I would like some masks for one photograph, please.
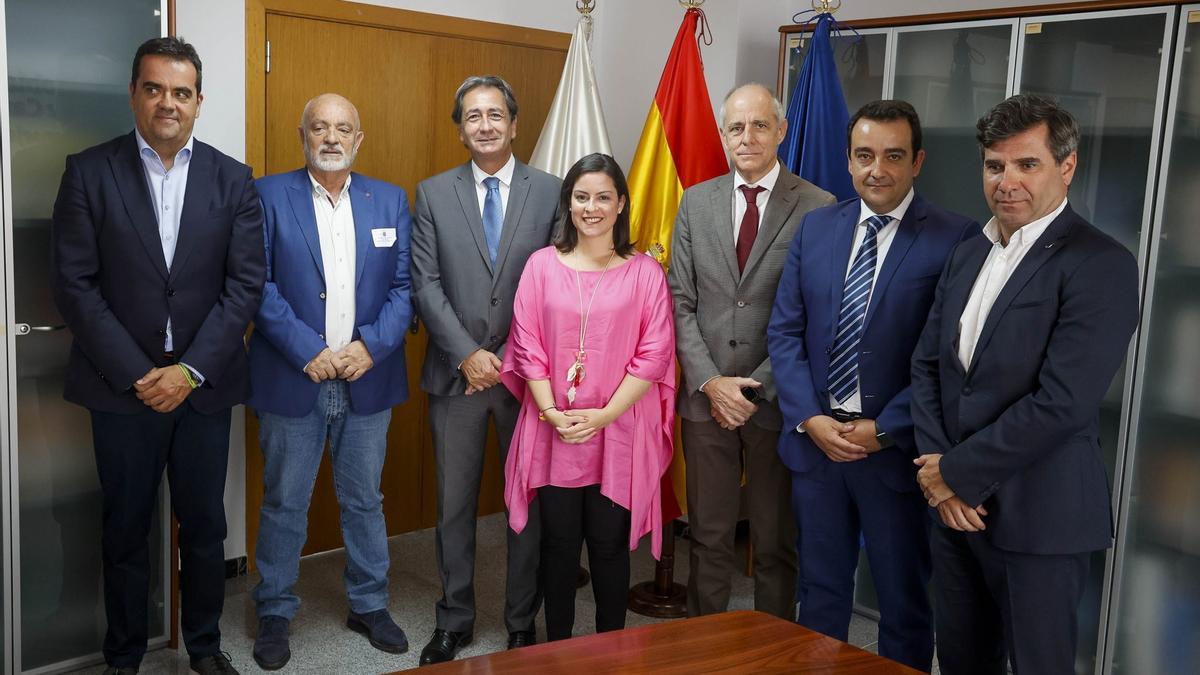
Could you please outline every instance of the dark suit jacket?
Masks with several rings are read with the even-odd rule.
[[[1046,229],[1014,271],[996,299],[985,322],[968,371],[964,371],[958,356],[959,322],[973,286],[992,245],[985,237],[973,238],[956,248],[938,284],[936,297],[913,360],[912,411],[919,453],[942,453],[941,471],[950,488],[970,506],[986,504],[985,535],[999,548],[1023,553],[1064,554],[1104,549],[1112,543],[1110,493],[1099,445],[1099,405],[1126,353],[1138,319],[1138,266],[1132,254],[1122,245],[1086,222],[1068,206]]]
[[[466,357],[481,347],[502,356],[510,331],[516,288],[529,255],[548,244],[555,228],[561,180],[517,160],[512,180],[496,262],[490,260],[470,161],[418,184],[412,238],[412,278],[417,310],[430,336],[422,370],[421,389],[439,397],[462,394],[467,384],[457,367]]]
[[[932,304],[936,283],[952,250],[962,240],[979,234],[979,223],[937,207],[917,194],[898,225],[872,291],[862,335],[859,358],[860,392],[864,418],[873,419],[894,441],[896,447],[869,455],[865,460],[894,490],[916,491],[915,447],[909,405],[910,361]],[[861,201],[857,198],[811,212],[804,218],[789,251],[766,336],[784,421],[779,450],[783,463],[794,471],[805,472],[829,460],[807,434],[797,432],[795,427],[812,416],[831,413],[827,386],[829,365],[860,209]]]
[[[683,381],[678,393],[677,413],[685,419],[699,422],[712,420],[710,399],[699,388],[714,376],[746,376],[763,383],[758,409],[749,422],[772,431],[780,429],[780,414],[776,399],[776,383],[767,354],[765,332],[787,250],[802,217],[811,210],[834,203],[835,197],[781,167],[775,187],[771,192],[743,273],[738,273],[732,216],[733,176],[731,172],[685,189],[674,226],[668,279],[673,295],[678,357]]]
[[[256,315],[249,356],[252,390],[249,403],[256,409],[297,418],[313,411],[319,387],[302,371],[311,359],[328,346],[325,338],[326,282],[309,175],[306,169],[261,178],[257,183],[265,213],[268,270],[262,305]],[[373,414],[404,402],[409,396],[404,344],[412,315],[409,247],[412,222],[404,189],[354,172],[349,187],[355,234],[355,327],[352,338],[364,342],[375,364],[359,379],[348,384],[352,410],[359,415]],[[377,229],[392,229],[394,238],[388,247],[375,246],[373,231]]]
[[[171,269],[167,270],[147,181],[133,132],[68,157],[53,214],[53,246],[56,270],[55,301],[74,337],[66,376],[65,399],[95,410],[117,413],[138,413],[148,408],[134,396],[133,383],[152,368],[170,364],[163,354],[167,318],[171,318],[175,358],[198,370],[206,382],[186,399],[196,410],[207,414],[245,401],[248,389],[244,333],[260,302],[265,270],[261,208],[249,168],[202,142],[194,141],[177,244]]]

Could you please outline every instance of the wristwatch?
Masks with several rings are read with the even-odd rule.
[[[894,442],[888,434],[876,423],[876,439],[881,449],[885,449],[894,445]]]

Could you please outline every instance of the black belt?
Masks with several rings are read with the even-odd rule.
[[[831,412],[831,416],[839,422],[846,423],[854,421],[862,418],[861,413],[845,411],[846,410],[833,409]]]

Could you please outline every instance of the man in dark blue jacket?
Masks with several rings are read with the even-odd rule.
[[[102,548],[107,629],[103,650],[109,673],[136,673],[147,645],[150,563],[147,538],[164,466],[169,474],[172,508],[179,522],[182,633],[193,671],[204,673],[235,672],[220,651],[219,623],[224,597],[225,482],[232,406],[244,402],[248,386],[243,335],[259,304],[264,280],[262,212],[249,168],[191,137],[201,102],[201,61],[192,46],[174,38],[153,38],[140,46],[134,58],[130,88],[136,131],[69,157],[53,213],[53,245],[56,266],[55,301],[74,337],[66,378],[65,398],[90,409],[95,453],[103,499]]]
[[[1074,673],[1078,604],[1083,593],[1090,553],[1112,545],[1110,494],[1099,445],[1099,405],[1125,355],[1138,319],[1138,269],[1133,254],[1072,211],[1066,195],[1077,165],[1078,127],[1070,114],[1056,103],[1034,95],[1017,95],[997,105],[977,122],[985,196],[994,215],[980,236],[963,243],[954,252],[938,284],[936,297],[913,360],[912,409],[923,493],[940,518],[932,534],[938,661],[943,674],[1004,675],[1006,659],[1016,673]]]
[[[793,502],[800,533],[799,623],[839,639],[847,640],[861,530],[880,604],[879,654],[918,669],[929,671],[933,654],[932,618],[926,588],[930,575],[927,512],[916,483],[915,452],[909,406],[910,360],[933,299],[934,285],[950,252],[962,239],[978,235],[978,223],[935,206],[915,192],[912,186],[925,158],[917,112],[905,101],[876,101],[855,112],[848,129],[849,170],[859,197],[808,213],[791,245],[768,329],[768,345],[785,423],[779,446],[780,457],[793,473]]]
[[[307,167],[258,180],[265,212],[267,281],[250,346],[251,404],[259,416],[265,490],[255,557],[262,579],[254,593],[260,623],[253,656],[263,669],[280,669],[290,658],[287,629],[301,602],[293,591],[307,529],[307,513],[317,472],[328,439],[347,555],[344,579],[350,607],[346,625],[366,636],[374,647],[394,654],[407,650],[407,638],[388,613],[387,575],[389,560],[380,484],[392,408],[408,398],[404,337],[412,316],[409,263],[411,221],[404,189],[350,171],[364,135],[358,113],[348,99],[325,93],[306,103],[299,130]]]

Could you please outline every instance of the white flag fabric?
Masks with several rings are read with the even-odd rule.
[[[611,155],[612,151],[601,105],[588,45],[589,19],[581,16],[572,39],[560,83],[538,142],[528,164],[562,178],[576,161],[589,154],[598,152]]]

